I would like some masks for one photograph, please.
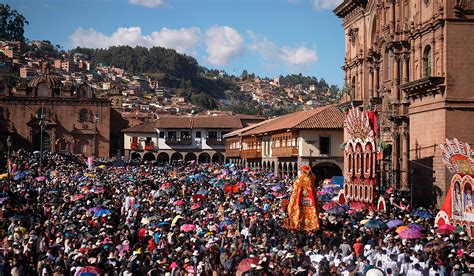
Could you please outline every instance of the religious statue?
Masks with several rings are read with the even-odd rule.
[[[289,201],[287,210],[288,214],[286,225],[288,229],[300,231],[312,231],[320,229],[317,206],[317,200],[313,176],[311,172],[311,167],[307,166],[302,166],[301,168],[302,174],[295,180],[292,193]]]

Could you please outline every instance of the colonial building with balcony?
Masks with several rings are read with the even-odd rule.
[[[345,97],[347,106],[357,106],[378,113],[376,136],[378,150],[382,152],[378,162],[377,181],[382,190],[388,186],[407,191],[412,187],[415,200],[421,205],[428,206],[444,198],[452,177],[444,167],[438,145],[444,143],[445,139],[455,137],[473,145],[474,141],[473,123],[468,120],[474,116],[474,98],[472,90],[474,55],[470,54],[474,43],[474,1],[438,0],[417,0],[395,1],[371,0],[344,0],[333,12],[342,19],[345,32],[345,58],[343,67],[346,82]]]
[[[124,130],[125,155],[132,159],[140,159],[149,161],[170,162],[181,160],[188,161],[196,161],[200,163],[224,162],[225,142],[223,136],[232,131],[242,128],[247,118],[241,118],[237,116],[218,115],[218,116],[199,115],[195,116],[171,116],[168,115],[160,117],[153,121],[143,123]]]
[[[271,171],[283,177],[293,177],[297,175],[299,166],[310,165],[319,180],[342,175],[343,165],[343,152],[341,148],[343,141],[343,134],[344,114],[334,106],[330,105],[306,111],[297,112],[265,121],[225,135],[226,141],[226,156],[230,162],[242,167],[259,168]]]

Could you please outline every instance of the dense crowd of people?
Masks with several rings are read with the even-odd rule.
[[[407,209],[391,208],[388,213],[374,212],[365,208],[343,212],[327,212],[321,208],[321,230],[309,233],[288,231],[284,228],[285,206],[291,192],[293,179],[281,178],[270,172],[236,167],[231,164],[202,164],[178,162],[162,165],[151,163],[132,164],[128,162],[119,167],[113,162],[90,166],[83,156],[44,153],[40,167],[40,154],[18,151],[13,153],[12,162],[14,169],[11,178],[2,180],[2,189],[0,193],[3,251],[0,255],[0,275],[42,275],[95,275],[357,275],[364,275],[368,271],[375,269],[388,275],[469,275],[473,270],[474,250],[470,238],[461,230],[438,233],[433,225],[433,218],[416,216]],[[383,221],[400,220],[400,225],[415,225],[423,236],[416,238],[401,238],[394,227],[367,227],[362,222],[368,219]],[[318,190],[323,185],[319,179]],[[320,208],[327,202],[320,201]]]

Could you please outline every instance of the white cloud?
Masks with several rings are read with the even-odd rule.
[[[213,65],[224,65],[228,63],[231,59],[243,53],[244,47],[244,38],[239,32],[232,28],[227,26],[216,26],[218,27],[213,27],[207,30],[205,34],[205,40],[207,56],[205,58],[207,62]]]
[[[250,31],[247,33],[251,40],[251,42],[249,45],[249,49],[256,52],[262,56],[266,60],[272,62],[281,62],[291,67],[304,67],[316,63],[318,59],[316,50],[307,48],[302,46],[296,47],[287,47],[289,46],[280,47],[266,37],[262,35]]]
[[[312,0],[313,6],[313,8],[317,10],[326,9],[333,9],[343,2],[343,0]]]
[[[78,28],[70,37],[70,42],[73,47],[82,46],[80,47],[101,48],[107,48],[111,46],[128,45],[133,47],[138,45],[146,47],[159,46],[167,48],[171,48],[181,53],[192,53],[195,46],[200,42],[201,38],[200,29],[196,27],[173,29],[163,28],[159,31],[152,32],[150,35],[143,35],[140,27],[135,27],[123,28],[124,27],[118,29],[109,36],[97,31],[93,29],[86,29]]]
[[[132,4],[137,5],[141,5],[150,8],[155,8],[163,6],[165,4],[165,0],[129,0],[129,3]]]
[[[305,47],[289,48],[291,47],[285,47],[281,50],[282,52],[281,57],[285,63],[295,66],[306,65],[312,64],[317,62],[317,55],[315,50],[309,49]]]

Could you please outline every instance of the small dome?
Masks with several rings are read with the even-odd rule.
[[[49,73],[45,74],[43,74],[36,77],[31,81],[30,80],[29,87],[37,88],[36,87],[41,83],[45,83],[47,84],[49,88],[58,88],[62,86],[62,83],[60,77],[56,75],[53,75]]]

